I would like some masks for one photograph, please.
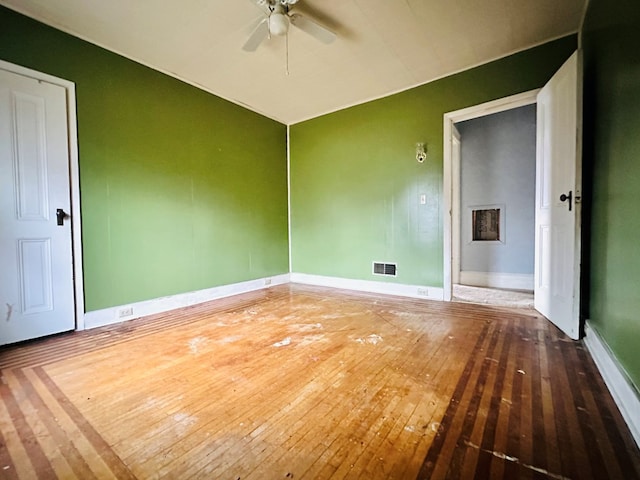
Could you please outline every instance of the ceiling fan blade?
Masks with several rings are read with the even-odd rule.
[[[318,23],[305,16],[295,13],[290,15],[290,20],[291,24],[314,37],[318,40],[326,44],[332,43],[336,38],[336,34]]]
[[[270,5],[268,0],[249,0],[250,2],[256,6],[266,14],[270,13],[269,6]]]
[[[265,17],[258,25],[252,33],[246,42],[243,46],[242,49],[248,52],[252,52],[256,50],[259,46],[269,35],[268,21]]]

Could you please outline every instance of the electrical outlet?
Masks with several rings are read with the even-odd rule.
[[[133,307],[129,306],[131,307],[127,307],[121,308],[118,312],[119,319],[120,318],[131,316],[133,315]]]
[[[426,205],[426,194],[421,194],[420,197],[420,204],[422,205]]]
[[[417,294],[420,296],[428,296],[428,289],[426,288],[418,288],[417,290]]]
[[[265,278],[264,283],[265,286],[271,285],[272,280],[270,279],[272,278]]]

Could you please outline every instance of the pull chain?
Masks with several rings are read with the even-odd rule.
[[[289,38],[288,31],[285,36],[286,36],[285,42],[286,46],[285,45],[286,55],[286,76],[289,76]]]

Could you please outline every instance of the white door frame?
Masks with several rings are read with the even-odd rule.
[[[67,112],[67,123],[68,135],[70,188],[71,202],[72,243],[73,283],[75,310],[75,324],[76,330],[85,330],[84,309],[84,295],[83,282],[81,230],[80,197],[77,136],[75,83],[4,61],[0,59],[0,69],[62,87],[66,90]]]
[[[450,144],[451,150],[451,174],[452,178],[451,185],[451,273],[451,284],[456,284],[460,283],[460,258],[461,254],[460,235],[460,225],[461,227],[460,217],[461,213],[460,208],[460,179],[461,157],[461,138],[458,130],[452,122],[451,127],[451,140]]]
[[[443,279],[444,301],[451,301],[452,295],[452,283],[453,253],[459,253],[459,248],[453,248],[460,243],[460,229],[453,226],[459,225],[460,217],[459,208],[453,208],[453,192],[460,192],[460,180],[459,175],[453,173],[460,171],[459,157],[453,155],[452,143],[454,138],[455,123],[480,117],[536,103],[540,88],[518,94],[444,114],[443,157],[443,232],[444,236],[443,245],[444,262]]]

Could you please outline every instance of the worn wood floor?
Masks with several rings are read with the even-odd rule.
[[[403,299],[288,284],[101,329],[58,336],[0,350],[0,478],[148,479],[153,478],[259,479],[392,478],[469,478],[631,479],[640,477],[640,455],[589,355],[580,342],[571,341],[533,311]]]

